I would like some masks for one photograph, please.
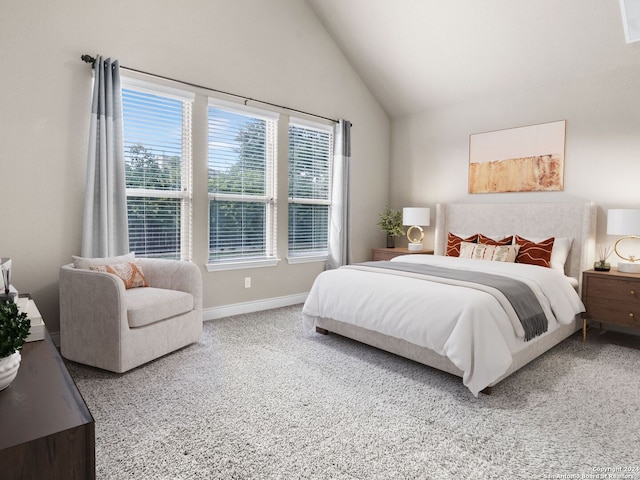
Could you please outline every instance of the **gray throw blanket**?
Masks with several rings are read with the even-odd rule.
[[[466,282],[477,283],[494,288],[502,293],[513,307],[523,327],[525,334],[525,342],[547,331],[548,327],[548,320],[535,294],[526,283],[507,277],[481,272],[461,270],[422,264],[384,261],[373,261],[356,264],[361,266],[397,270],[445,278]]]

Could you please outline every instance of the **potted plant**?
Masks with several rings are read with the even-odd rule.
[[[404,233],[402,226],[402,212],[398,210],[393,209],[388,205],[386,205],[385,210],[379,214],[381,220],[377,223],[387,235],[387,248],[395,248],[395,237],[403,235]]]
[[[10,301],[6,301],[0,305],[0,391],[7,387],[14,379],[17,374],[21,359],[20,351],[30,331],[31,323],[26,313],[19,310],[16,303]]]

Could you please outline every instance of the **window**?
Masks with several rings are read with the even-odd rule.
[[[288,254],[290,261],[297,259],[326,257],[328,248],[328,234],[331,191],[331,173],[333,142],[333,131],[329,126],[292,119],[289,128],[289,158],[288,229]]]
[[[139,256],[191,260],[191,251],[192,182],[191,177],[191,114],[193,94],[123,77],[122,94],[126,182],[130,249]]]
[[[265,111],[227,104],[210,99],[208,115],[208,133],[209,251],[209,268],[215,269],[214,263],[224,264],[224,268],[233,268],[229,265],[235,263],[241,268],[250,263],[275,265],[276,251],[276,150],[277,115]]]

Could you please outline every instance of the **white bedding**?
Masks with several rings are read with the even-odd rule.
[[[568,324],[585,309],[569,278],[553,269],[529,265],[426,255],[397,256],[393,261],[424,263],[450,268],[473,270],[512,277],[530,285],[543,306],[549,322],[548,332],[528,342],[524,340],[497,299],[490,293],[458,285],[444,284],[406,274],[397,275],[390,271],[372,271],[350,266],[324,272],[316,279],[303,308],[303,321],[307,331],[313,331],[316,318],[326,318],[348,323],[426,347],[450,359],[463,372],[463,382],[474,395],[500,377],[512,364],[512,355],[557,328],[558,324]]]

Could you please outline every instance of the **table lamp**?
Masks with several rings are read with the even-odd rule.
[[[607,211],[607,234],[614,235],[624,235],[617,240],[614,246],[614,250],[618,257],[619,257],[627,262],[619,262],[617,268],[619,272],[630,273],[640,273],[640,260],[633,255],[626,257],[620,253],[618,248],[621,241],[627,239],[640,239],[640,209],[612,209]]]
[[[424,233],[422,226],[430,226],[430,208],[414,207],[405,207],[403,210],[403,226],[409,226],[407,233],[407,237],[409,241],[408,246],[408,251],[421,251],[423,248],[422,242],[424,238]]]

